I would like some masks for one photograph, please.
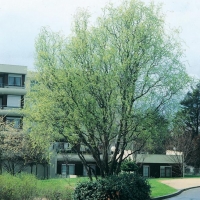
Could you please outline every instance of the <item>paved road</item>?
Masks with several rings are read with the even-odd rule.
[[[168,200],[200,200],[200,188],[196,188],[194,189],[190,189],[183,192],[179,195],[172,198],[165,199]]]

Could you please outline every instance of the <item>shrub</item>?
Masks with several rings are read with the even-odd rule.
[[[126,160],[122,162],[120,170],[125,172],[129,172],[138,171],[138,167],[136,163],[132,161],[128,160]]]
[[[0,199],[3,200],[14,200],[12,199],[19,200],[26,200],[33,199],[35,196],[37,188],[36,182],[37,180],[33,175],[27,174],[21,174],[17,176],[14,176],[9,174],[5,174],[0,176]]]
[[[150,198],[150,186],[147,181],[147,180],[142,177],[138,176],[139,175],[132,174],[122,173],[124,174],[110,176],[106,178],[97,180],[98,181],[92,182],[85,182],[81,183],[75,188],[74,195],[74,200],[111,200],[109,199],[118,200],[149,200]]]
[[[31,200],[36,199],[40,200],[45,198],[49,200],[71,200],[73,191],[72,188],[68,188],[56,187],[54,185],[46,187],[39,187],[37,183],[37,181],[38,181],[34,175],[21,173],[21,174],[14,176],[10,174],[6,174],[0,175],[0,200]]]
[[[20,199],[26,200],[31,199],[33,199],[35,196],[37,192],[37,180],[35,176],[31,174],[24,174],[22,173],[17,176],[18,177],[20,182],[19,185],[19,191]]]
[[[41,199],[45,198],[49,200],[72,200],[72,194],[73,192],[71,188],[65,188],[50,186],[52,187],[44,188],[43,188],[39,190],[38,199],[41,198]]]
[[[3,200],[10,200],[14,199],[18,200],[19,198],[19,194],[17,189],[18,185],[19,184],[15,184],[17,183],[16,177],[13,177],[9,174],[4,174],[6,175],[1,175],[0,178],[0,199]]]

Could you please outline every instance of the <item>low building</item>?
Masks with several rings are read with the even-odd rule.
[[[183,158],[182,154],[178,154],[174,155],[169,153],[171,151],[167,151],[169,155],[161,154],[150,154],[146,153],[138,154],[131,154],[131,150],[126,150],[124,153],[124,157],[133,161],[138,165],[138,171],[141,176],[146,177],[158,178],[173,177],[183,177]]]
[[[183,166],[181,162],[180,164],[180,159],[177,159],[177,155],[171,155],[153,154],[138,154],[136,158],[136,162],[139,167],[139,172],[142,176],[147,177],[159,178],[174,177],[182,177],[183,175]],[[178,155],[178,158],[182,156],[180,155]]]

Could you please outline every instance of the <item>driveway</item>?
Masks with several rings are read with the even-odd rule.
[[[182,179],[175,179],[159,181],[174,188],[178,190],[180,190],[195,187],[200,186],[200,178],[186,178]],[[200,188],[193,188],[195,189],[190,189],[185,191],[178,195],[174,197],[168,198],[165,200],[200,200]]]
[[[171,187],[172,187],[178,190],[189,188],[193,187],[200,186],[200,178],[181,178],[183,179],[179,178],[181,179],[176,179],[164,180],[160,181],[160,182],[170,186]]]

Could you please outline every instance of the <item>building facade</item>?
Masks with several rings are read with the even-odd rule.
[[[19,111],[23,108],[24,102],[24,95],[26,94],[25,83],[27,71],[27,66],[9,65],[0,64],[0,117],[2,117],[5,122],[10,122],[14,124],[14,128],[22,128],[23,122],[22,117]]]
[[[183,168],[183,164],[182,155],[173,155],[153,154],[138,154],[135,161],[139,167],[139,175],[140,173],[143,177],[160,178],[164,178],[179,177],[183,177],[184,170]]]

